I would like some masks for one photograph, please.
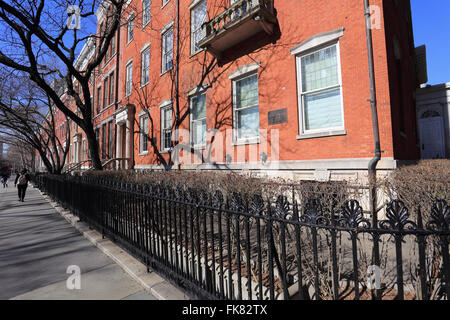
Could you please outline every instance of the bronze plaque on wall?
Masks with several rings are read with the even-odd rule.
[[[268,112],[268,119],[269,125],[273,125],[277,124],[286,123],[287,121],[287,109],[285,108],[283,109],[281,109]]]

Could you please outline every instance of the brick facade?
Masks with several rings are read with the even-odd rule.
[[[134,13],[133,40],[127,42],[127,24],[123,24],[115,38],[116,53],[98,69],[92,90],[94,110],[97,105],[99,88],[102,102],[106,77],[114,72],[114,100],[94,112],[94,126],[100,130],[100,142],[108,141],[106,158],[130,158],[130,165],[138,169],[154,168],[158,161],[150,145],[147,152],[142,152],[139,130],[139,116],[143,114],[143,106],[149,107],[157,143],[161,149],[160,104],[169,101],[176,104],[176,54],[178,42],[180,59],[178,80],[180,112],[184,113],[189,107],[189,94],[201,83],[208,86],[206,93],[206,128],[221,130],[226,150],[214,155],[215,166],[202,165],[200,160],[194,165],[186,165],[181,168],[215,168],[225,164],[228,168],[251,169],[253,162],[248,151],[256,148],[259,163],[265,138],[240,145],[232,144],[232,139],[226,139],[226,129],[233,129],[233,76],[248,68],[258,76],[259,129],[277,129],[279,133],[279,168],[286,172],[296,172],[310,178],[316,169],[331,171],[331,175],[365,170],[374,150],[370,104],[370,92],[363,1],[345,0],[292,0],[274,1],[277,22],[272,35],[256,34],[223,53],[222,60],[204,80],[200,81],[203,69],[214,59],[210,52],[202,51],[192,55],[191,22],[191,9],[201,1],[180,0],[180,36],[177,42],[176,1],[171,0],[162,7],[162,0],[151,0],[151,18],[147,25],[142,24],[142,0],[133,0],[124,11],[124,19]],[[372,0],[371,5],[378,6],[380,15],[379,29],[373,29],[374,57],[382,157],[379,169],[393,169],[397,160],[412,160],[420,158],[417,141],[414,92],[416,87],[414,64],[414,47],[409,1]],[[297,62],[295,48],[307,46],[336,33],[335,40],[320,45],[338,44],[338,65],[340,69],[343,128],[337,131],[313,135],[301,135]],[[167,73],[162,68],[162,39],[164,31],[173,29],[173,67]],[[150,48],[149,82],[141,86],[141,56],[144,48]],[[208,21],[224,10],[223,0],[207,0]],[[268,112],[282,109],[286,122],[269,125]],[[130,96],[126,94],[126,66],[132,62],[132,88]],[[244,162],[237,159],[237,149],[246,150]],[[188,115],[181,127],[189,131],[190,123]],[[125,143],[129,133],[128,154],[121,144]],[[122,121],[123,126],[117,125],[117,119],[126,114]],[[208,148],[199,150],[207,158]],[[227,155],[231,154],[233,160],[227,164]],[[312,46],[307,53],[321,48]],[[108,138],[103,141],[104,127]],[[109,138],[112,132],[112,149]],[[106,86],[110,88],[109,77]],[[266,153],[271,157],[271,149]]]

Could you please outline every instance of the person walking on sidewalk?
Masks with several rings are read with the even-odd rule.
[[[17,186],[18,191],[19,201],[24,202],[24,198],[26,193],[27,185],[28,187],[28,182],[30,181],[30,177],[26,169],[24,169],[18,174],[17,175],[15,181],[15,186]]]
[[[8,174],[5,171],[3,174],[2,172],[1,179],[4,189],[6,187],[8,187],[7,182],[9,178]]]

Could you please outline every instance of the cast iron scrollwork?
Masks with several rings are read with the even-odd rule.
[[[430,217],[430,221],[426,225],[427,229],[434,231],[448,231],[450,222],[450,207],[445,200],[436,200],[433,205],[431,210]]]
[[[304,208],[302,216],[300,217],[300,221],[304,223],[307,223],[317,225],[329,225],[329,220],[323,215],[323,211],[322,206],[319,200],[315,198],[309,198],[306,202]]]
[[[243,200],[242,202],[242,197],[239,193],[235,192],[232,194],[231,203],[231,207],[233,211],[241,212],[244,211]]]
[[[197,201],[197,196],[195,190],[191,188],[189,188],[186,193],[186,201],[189,203],[196,203]]]
[[[280,195],[277,199],[274,210],[273,210],[277,216],[283,219],[291,219],[292,217],[292,213],[290,210],[290,204],[286,196]]]
[[[259,216],[263,214],[264,210],[264,201],[261,195],[254,195],[251,200],[250,208],[250,212],[255,215],[257,215]]]
[[[349,228],[353,229],[360,228],[366,229],[370,228],[370,222],[366,219],[364,219],[363,210],[358,201],[354,200],[348,200],[343,204],[341,211],[341,216],[336,222],[338,226],[345,228]]]
[[[387,205],[386,210],[386,214],[387,220],[380,221],[379,225],[381,229],[388,230],[392,230],[403,231],[404,229],[409,230],[417,230],[417,225],[412,220],[408,220],[410,216],[409,211],[406,207],[402,201],[397,200],[393,200]]]
[[[201,189],[199,195],[199,204],[202,205],[207,205],[208,203],[209,198],[208,197],[208,193],[205,191],[207,190]]]
[[[213,198],[213,205],[217,208],[222,208],[222,207],[224,203],[224,198],[222,192],[218,190],[216,190],[216,191]]]

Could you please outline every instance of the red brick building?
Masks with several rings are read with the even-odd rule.
[[[261,170],[300,179],[320,179],[363,178],[366,174],[369,160],[374,156],[370,95],[369,71],[363,1],[355,0],[180,0],[178,9],[176,0],[129,0],[123,15],[124,23],[118,31],[105,61],[101,64],[93,82],[94,123],[101,148],[102,159],[127,159],[108,163],[136,169],[152,169],[174,157],[178,145],[184,146],[177,163],[183,169],[212,169]],[[415,101],[416,77],[410,1],[371,0],[375,74],[382,157],[377,167],[383,171],[395,168],[400,161],[418,159]],[[80,162],[88,159],[83,133],[73,130],[70,162]],[[94,50],[90,42],[80,55],[80,65]],[[105,9],[100,8],[97,13],[100,33]],[[173,133],[174,123],[179,118],[179,135]],[[275,166],[268,169],[268,162]]]

